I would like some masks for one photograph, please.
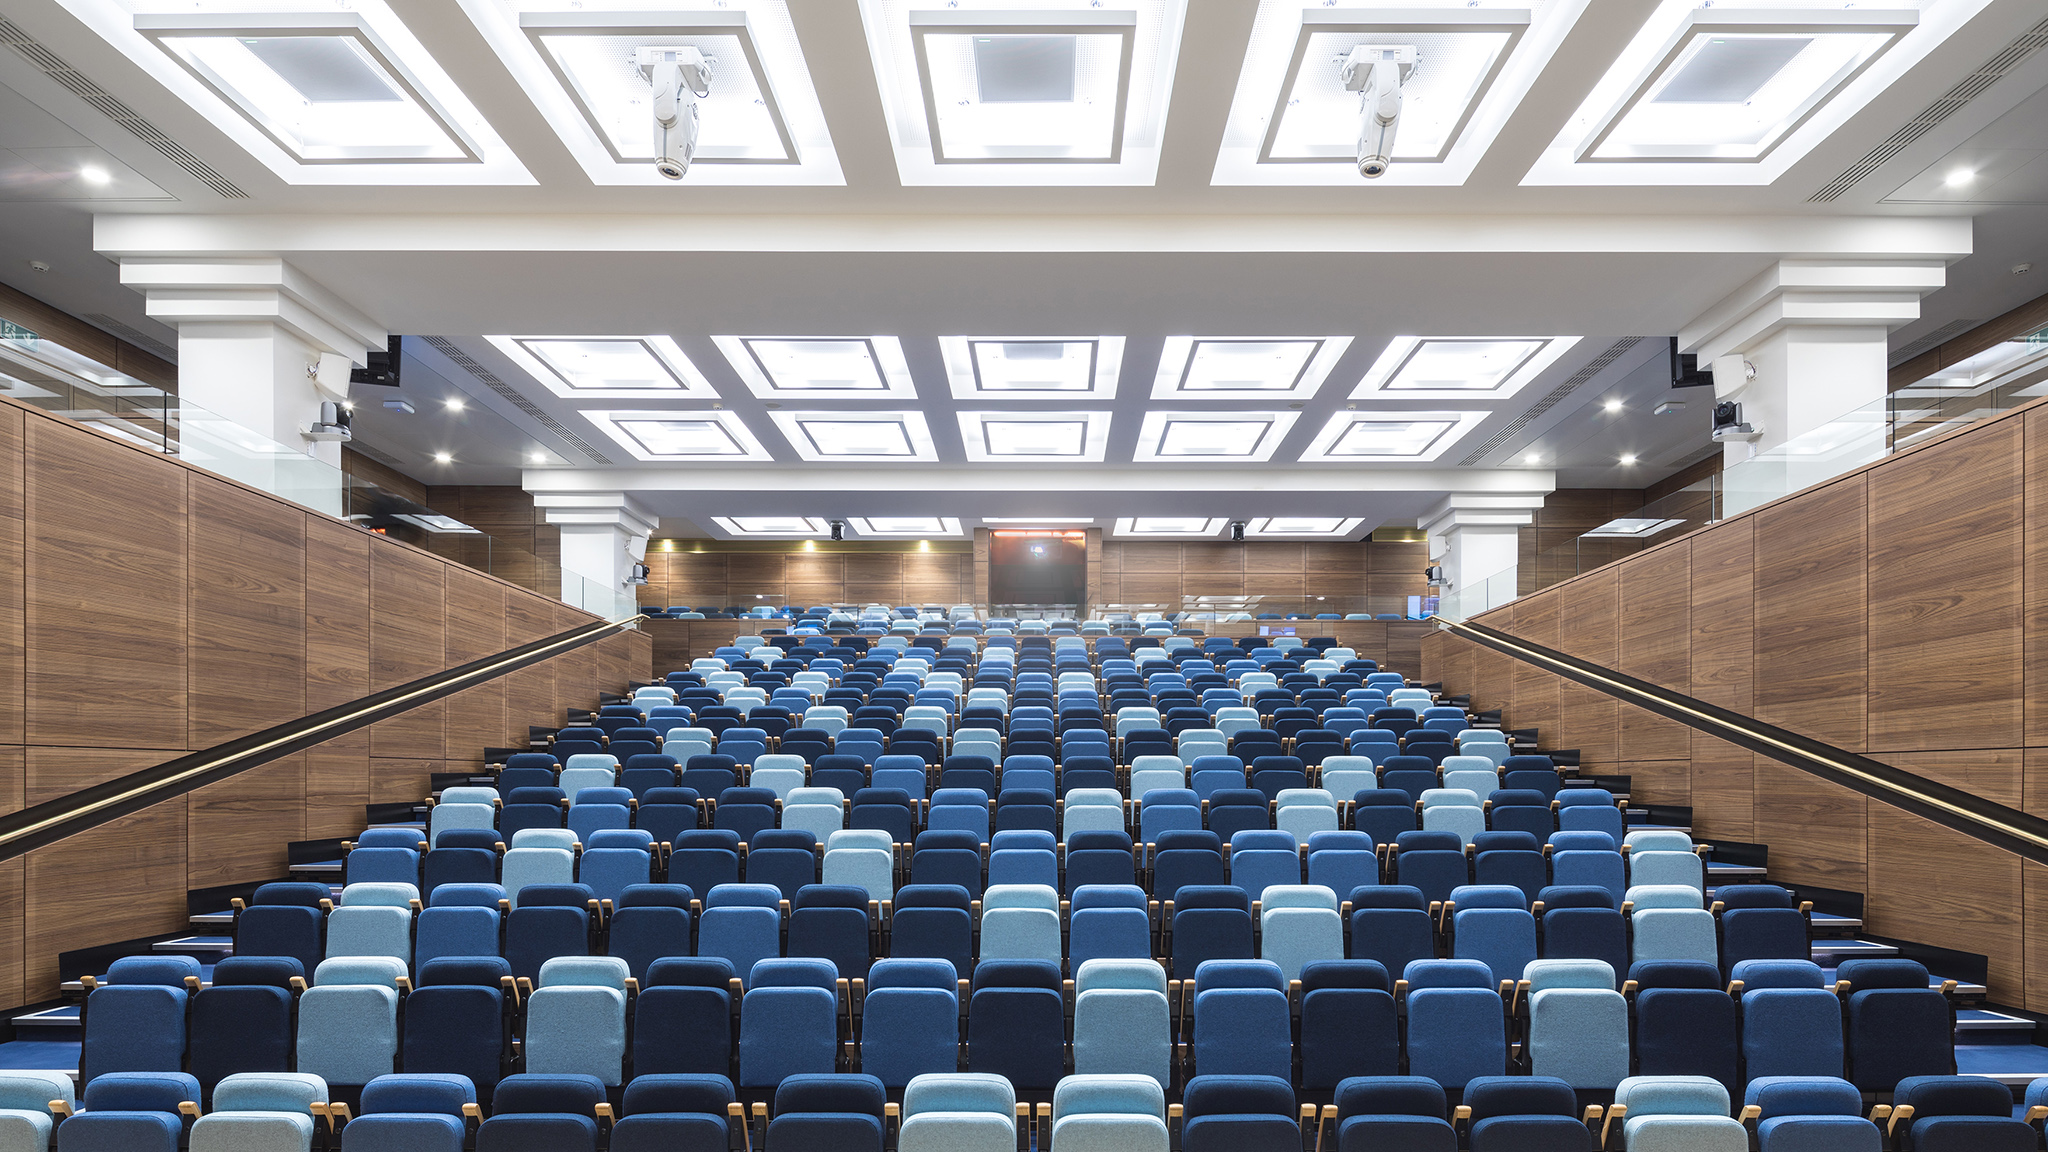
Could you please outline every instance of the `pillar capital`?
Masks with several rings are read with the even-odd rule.
[[[125,257],[120,260],[120,282],[145,294],[146,314],[178,328],[200,324],[266,324],[278,326],[316,351],[346,355],[355,365],[365,365],[368,350],[385,348],[390,334],[339,297],[280,258],[201,258]]]
[[[533,495],[535,507],[544,511],[549,525],[592,528],[605,527],[618,529],[629,536],[648,538],[659,528],[659,517],[625,492],[616,491],[567,492],[535,491]]]
[[[1532,523],[1536,511],[1542,508],[1547,494],[1450,493],[1418,519],[1418,526],[1434,537],[1458,528],[1484,527],[1517,528]]]
[[[1680,350],[1697,353],[1703,366],[1717,356],[1750,351],[1786,329],[1861,328],[1888,332],[1919,319],[1921,299],[1945,285],[1945,261],[1938,259],[1890,259],[1807,258],[1781,260],[1697,317],[1679,332]]]

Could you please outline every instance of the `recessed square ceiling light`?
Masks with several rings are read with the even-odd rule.
[[[134,17],[134,27],[300,164],[356,164],[378,162],[474,163],[480,160],[480,146],[442,103],[357,12],[296,12],[288,13],[141,14]]]
[[[718,409],[650,411],[586,410],[580,413],[636,459],[647,462],[705,462],[709,463],[770,462],[773,458],[733,411]]]
[[[1301,458],[1301,462],[1428,461],[1439,458],[1490,414],[1484,411],[1448,412],[1374,412],[1344,411],[1332,416]]]
[[[1114,397],[1123,349],[1122,337],[987,337],[941,336],[939,341],[954,398],[1011,400],[1105,398]]]
[[[1245,530],[1246,537],[1344,537],[1355,531],[1363,522],[1362,518],[1304,517],[1274,517],[1247,520]]]
[[[974,411],[957,413],[967,458],[974,462],[1042,462],[1069,463],[1102,462],[1111,414],[1107,412],[1006,412]]]
[[[1300,414],[1293,411],[1272,412],[1252,411],[1156,411],[1145,414],[1134,459],[1140,462],[1162,462],[1198,464],[1226,461],[1267,462]]]
[[[1228,523],[1228,518],[1174,517],[1135,517],[1115,519],[1112,534],[1119,537],[1143,536],[1196,538],[1218,535]]]
[[[894,517],[849,517],[846,522],[857,535],[864,537],[960,537],[964,535],[960,521],[957,517],[898,516]]]
[[[890,412],[794,412],[777,410],[768,413],[802,459],[809,461],[897,463],[935,462],[937,458],[923,413],[914,411]]]
[[[814,398],[873,399],[893,398],[916,399],[916,391],[898,340],[892,336],[818,337],[765,337],[713,336],[713,340],[755,396],[773,399],[796,395]]]
[[[1920,13],[1910,9],[1746,7],[1725,5],[1669,13],[1661,8],[1594,89],[1559,139],[1572,138],[1570,159],[1579,163],[1682,162],[1757,164],[1770,155],[1917,26]]]
[[[1351,337],[1213,337],[1169,336],[1164,343],[1152,393],[1152,399],[1261,400],[1312,398],[1350,343]]]
[[[1110,8],[1077,0],[967,0],[940,8],[930,0],[860,0],[864,21],[891,125],[900,176],[906,184],[1150,184],[1153,180],[1186,0],[1129,0]]]
[[[653,167],[652,87],[635,61],[638,48],[694,48],[713,65],[709,93],[697,100],[699,131],[696,153],[682,182],[689,185],[837,185],[844,180],[785,0],[718,0],[697,10],[619,7],[585,10],[581,0],[519,0],[504,4],[465,0],[462,5],[593,181],[603,185],[671,186]]]
[[[829,521],[825,518],[793,516],[741,516],[737,517],[711,516],[711,522],[730,536],[828,536],[831,530]]]
[[[1340,66],[1354,47],[1407,46],[1417,49],[1417,67],[1403,86],[1403,109],[1390,170],[1378,181],[1405,184],[1462,184],[1578,15],[1575,6],[1542,0],[1473,0],[1468,4],[1404,8],[1316,7],[1290,0],[1261,0],[1211,180],[1216,184],[1302,184],[1356,186],[1367,183],[1355,170],[1361,94],[1345,89]]]
[[[1491,399],[1509,397],[1530,383],[1579,341],[1577,337],[1434,337],[1396,336],[1353,390],[1351,398],[1402,399]]]
[[[1620,518],[1607,522],[1581,535],[1588,537],[1645,539],[1685,523],[1684,519],[1652,518]]]
[[[485,338],[556,395],[566,397],[606,398],[639,397],[660,393],[667,397],[716,400],[719,395],[669,336],[530,336],[494,335]]]

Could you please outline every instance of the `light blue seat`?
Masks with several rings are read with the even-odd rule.
[[[1315,885],[1274,885],[1266,888],[1261,899],[1261,957],[1278,964],[1286,981],[1299,980],[1304,965],[1321,960],[1344,960],[1344,938],[1339,899],[1331,889]]]
[[[1532,961],[1526,968],[1529,1009],[1528,1042],[1533,1075],[1558,1077],[1581,1091],[1611,1088],[1628,1076],[1630,1065],[1628,1005],[1615,989],[1615,972],[1604,961],[1553,959]]]
[[[1052,886],[1024,884],[992,884],[983,895],[980,960],[1049,960],[1057,965],[1062,959],[1061,930],[1058,893]]]
[[[564,957],[551,958],[541,965],[539,985],[526,1001],[527,1029],[524,1049],[527,1073],[592,1075],[608,1086],[620,1085],[625,1048],[626,982],[631,974],[626,960],[609,956]]]
[[[318,1076],[329,1086],[358,1086],[394,1071],[398,1045],[397,1022],[398,996],[396,982],[407,974],[403,963],[387,958],[344,958],[324,960],[314,974],[314,984],[298,1000],[297,1071]]]
[[[1077,991],[1073,1018],[1075,1074],[1131,1073],[1153,1077],[1163,1088],[1170,1083],[1172,1042],[1165,969],[1153,959],[1086,959],[1076,968],[1075,983]]]
[[[897,1152],[1014,1152],[1017,1142],[1015,1090],[1004,1077],[982,1073],[943,1073],[921,1075],[911,1080],[904,1092]]]
[[[1730,1117],[1728,1089],[1714,1078],[1702,1076],[1639,1076],[1622,1078],[1615,1086],[1615,1103],[1628,1109],[1623,1124],[1624,1145],[1629,1152],[1747,1152],[1749,1140],[1745,1125]]]
[[[211,1111],[197,1120],[189,1131],[188,1152],[309,1152],[315,1132],[314,1105],[328,1103],[327,1084],[317,1075],[283,1072],[279,1073],[240,1073],[227,1076],[214,1087]]]
[[[1625,908],[1629,913],[1632,942],[1631,961],[1658,960],[1694,960],[1718,964],[1718,942],[1712,914],[1700,906],[1701,893],[1687,884],[1633,886],[1625,891]]]
[[[1055,1088],[1050,1146],[1062,1152],[1167,1152],[1169,1146],[1164,1093],[1159,1083],[1147,1075],[1078,1075],[1064,1077]]]
[[[61,1101],[66,1108],[76,1112],[77,1103],[73,1079],[62,1071],[0,1070],[0,1148],[12,1152],[47,1152],[51,1133],[56,1121],[49,1108],[50,1101]]]
[[[566,884],[575,882],[575,856],[568,848],[516,846],[508,849],[502,861],[500,882],[506,890],[513,909],[518,909],[520,890],[530,885],[545,884]],[[558,831],[569,834],[566,829],[532,831]]]

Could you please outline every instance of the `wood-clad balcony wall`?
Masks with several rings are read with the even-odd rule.
[[[0,400],[0,810],[13,811],[577,625],[590,615],[456,563],[8,400]],[[0,864],[0,1006],[55,996],[58,952],[184,929],[187,891],[283,877],[288,841],[352,835],[363,827],[365,804],[420,798],[433,772],[480,764],[482,749],[524,743],[528,723],[547,723],[650,671],[650,639],[631,632]]]
[[[1556,585],[1476,618],[1488,625],[2039,815],[2048,815],[2048,406],[2036,402]],[[1630,774],[1637,800],[1691,806],[1696,837],[1769,844],[1772,879],[1866,893],[1868,931],[1990,956],[1989,986],[1996,1001],[2048,1012],[2048,871],[1912,815],[1606,697],[1464,640],[1438,632],[1424,641],[1424,675],[1473,694],[1478,707],[1504,709],[1510,727],[1539,727],[1550,746],[1581,749],[1585,771]]]

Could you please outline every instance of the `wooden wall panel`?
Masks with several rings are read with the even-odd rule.
[[[1771,846],[1770,867],[1773,879],[1867,893],[1866,877],[1868,810],[1873,805],[1863,795],[1760,756],[1754,760],[1756,839]]]
[[[488,656],[515,645],[506,640],[505,601],[512,591],[481,575],[469,575],[455,568],[447,571],[447,631],[444,649],[447,667]],[[502,678],[448,698],[446,706],[446,755],[453,771],[458,765],[482,769],[484,748],[506,746],[501,743],[506,725],[506,682]]]
[[[1746,714],[1752,710],[1755,663],[1755,591],[1754,518],[1739,518],[1691,538],[1691,696]]]
[[[308,710],[330,708],[370,693],[370,644],[369,535],[323,517],[308,515],[306,527],[306,613],[305,636],[306,654],[305,697]]]
[[[0,405],[0,745],[20,745],[24,740],[25,709],[24,532],[24,413],[16,408]]]
[[[284,876],[288,865],[286,843],[307,838],[307,767],[304,753],[244,773],[231,779],[188,794],[187,832],[190,849],[186,872],[186,888],[198,889],[262,881]],[[356,824],[361,825],[361,808],[355,810]]]
[[[306,514],[258,493],[201,474],[190,477],[190,499],[200,513],[190,519],[190,746],[206,748],[306,714]]]
[[[373,691],[396,686],[446,668],[445,648],[444,564],[415,552],[381,548],[370,556],[370,669]],[[445,747],[445,701],[419,708],[371,727],[371,757],[442,758]]]
[[[1564,585],[1560,611],[1560,648],[1565,652],[1611,667],[1617,659],[1617,578],[1614,569],[1602,569]],[[1564,682],[1559,686],[1562,723],[1558,746],[1580,749],[1582,770],[1599,773],[1615,770],[1619,754],[1618,729],[1619,705],[1614,699],[1574,683]]]
[[[24,999],[31,1002],[57,995],[58,952],[180,930],[186,926],[187,797],[179,797],[33,852],[25,858]],[[57,795],[150,766],[163,758],[153,750],[31,746],[26,752],[32,803],[37,801],[33,785],[38,781]]]
[[[188,696],[186,475],[182,468],[166,471],[141,453],[105,451],[104,437],[54,420],[34,418],[25,429],[27,709],[26,743],[186,749]]]
[[[2012,748],[2021,745],[2025,692],[2021,619],[2024,564],[2023,423],[2011,419],[1909,455],[1869,475],[1869,747],[1873,750]],[[1947,711],[1968,723],[1929,723],[1929,709]]]
[[[1755,517],[1757,717],[1852,751],[1864,751],[1869,620],[1867,593],[1868,546],[1866,477],[1861,472],[1759,511]]]
[[[1757,840],[1755,774],[1756,757],[1747,749],[1694,731],[1689,737],[1691,774],[1690,791],[1695,837],[1753,843]]]
[[[2023,649],[2025,675],[2025,744],[2029,747],[2048,747],[2048,409],[2036,408],[2020,417],[2024,425],[2024,523],[2023,538],[2024,588]],[[2043,979],[2048,982],[2048,971],[2044,971]]]
[[[1992,850],[1961,834],[1879,802],[1868,802],[1868,891],[1881,897],[1868,903],[1864,917],[1870,932],[1988,956],[1990,965],[1987,987],[1994,1002],[2022,1004],[2026,991],[2021,862],[2017,856]],[[1896,754],[1885,759],[1907,769],[1940,779],[1939,766],[1955,767],[1955,753],[1936,754]],[[2005,773],[1981,763],[1961,775],[1974,778]],[[1971,751],[1971,760],[1988,754]],[[1963,783],[1952,775],[1946,782]]]
[[[1560,691],[1563,681],[1521,661],[1510,661],[1512,704],[1505,719],[1510,728],[1537,728],[1546,735],[1560,732]],[[1514,602],[1515,633],[1535,643],[1555,649],[1560,647],[1559,616],[1563,593],[1545,591]]]
[[[371,802],[369,775],[369,733],[359,731],[309,749],[304,755],[306,800],[304,834],[305,839],[347,838],[362,830],[366,805]]]
[[[1618,564],[1620,627],[1617,666],[1626,673],[1684,693],[1690,685],[1691,550],[1689,542],[1681,541]],[[1690,755],[1689,728],[1637,707],[1620,707],[1620,757],[1640,777],[1645,770],[1637,761],[1685,761]],[[1658,794],[1646,794],[1645,799],[1661,803],[1687,803]],[[1689,794],[1689,785],[1676,790]]]

